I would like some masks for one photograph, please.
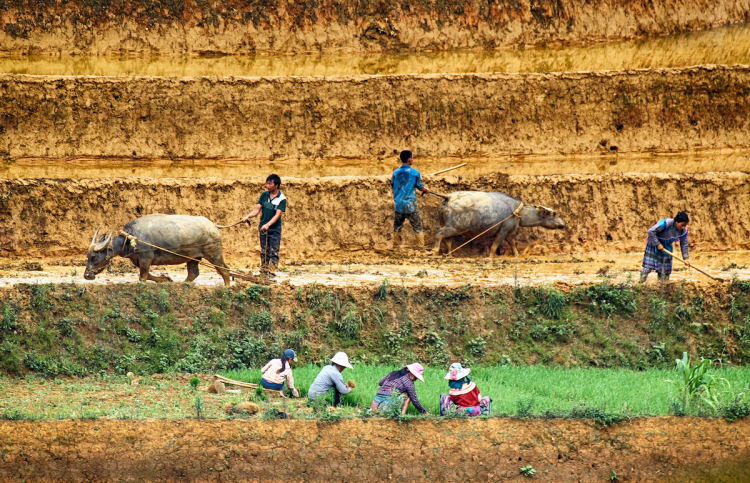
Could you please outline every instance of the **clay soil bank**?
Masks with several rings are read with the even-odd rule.
[[[750,64],[750,23],[727,27],[659,37],[580,45],[563,45],[507,50],[336,54],[294,55],[239,55],[221,56],[153,55],[134,56],[130,55],[105,56],[29,55],[0,57],[0,72],[37,75],[157,76],[306,76],[464,73],[515,72],[565,72],[680,67],[708,64]]]
[[[304,159],[202,159],[190,158],[184,159],[113,157],[25,158],[0,161],[0,177],[16,179],[31,178],[58,178],[73,179],[96,178],[219,178],[264,177],[272,172],[279,173],[285,178],[348,176],[368,176],[388,174],[401,165],[396,154],[389,157]],[[496,173],[532,175],[617,173],[698,173],[729,171],[750,172],[750,149],[724,149],[661,153],[628,153],[605,152],[589,155],[552,156],[548,155],[527,155],[488,157],[440,157],[418,156],[415,166],[423,176],[465,163],[468,165],[452,171],[449,175],[460,175],[463,179],[475,178]]]
[[[691,68],[554,74],[465,74],[266,78],[50,77],[0,74],[0,153],[7,158],[105,156],[162,158],[309,159],[365,157],[390,158],[406,147],[423,156],[493,156],[527,154],[579,154],[736,148],[749,147],[750,66],[704,66]]]
[[[750,202],[750,173],[729,172],[696,174],[629,174],[522,176],[492,175],[468,180],[453,175],[426,181],[435,192],[448,193],[460,190],[500,191],[517,197],[527,204],[539,204],[550,207],[569,225],[566,229],[553,231],[536,228],[520,229],[517,239],[522,250],[534,245],[533,254],[605,252],[642,252],[646,230],[658,220],[684,209],[691,214],[690,241],[692,249],[700,252],[750,249],[750,224],[746,215]],[[126,179],[54,180],[44,179],[0,180],[3,209],[0,213],[0,254],[5,257],[83,256],[97,227],[116,231],[130,220],[151,213],[176,213],[206,216],[217,224],[235,223],[253,207],[264,188],[264,178],[224,179]],[[325,252],[340,250],[372,251],[389,246],[393,220],[392,195],[389,176],[284,179],[282,188],[289,201],[284,223],[282,248],[288,258],[315,257]],[[255,253],[257,233],[244,226],[223,231],[225,255],[248,256]],[[437,213],[438,197],[420,197],[418,201],[429,241],[440,226]],[[406,241],[411,244],[413,234],[406,228]]]
[[[493,49],[529,44],[612,40],[704,29],[749,20],[750,4],[747,0],[721,0],[690,2],[675,0],[618,0],[591,3],[584,0],[497,2],[482,0],[452,0],[445,2],[414,2],[306,0],[292,3],[275,0],[260,2],[233,0],[218,2],[150,2],[145,0],[102,2],[86,0],[41,3],[30,0],[4,1],[0,24],[0,52],[7,54],[109,54],[113,53],[162,54],[239,54],[262,53],[419,51],[424,50]]]
[[[750,422],[680,418],[647,418],[604,428],[589,421],[554,420],[542,421],[492,418],[487,420],[414,421],[400,424],[389,420],[349,420],[327,425],[312,421],[202,421],[188,420],[114,421],[0,422],[0,436],[3,441],[3,458],[0,464],[0,481],[53,481],[68,480],[133,481],[330,481],[331,475],[346,481],[420,480],[453,481],[526,481],[518,469],[529,464],[535,468],[537,481],[608,481],[614,473],[620,480],[672,482],[738,482],[750,479]]]

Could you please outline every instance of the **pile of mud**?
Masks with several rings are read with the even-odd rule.
[[[160,158],[211,157],[249,159],[364,157],[390,158],[404,148],[429,156],[495,156],[503,154],[560,154],[630,152],[749,147],[750,113],[750,66],[704,66],[691,68],[552,74],[464,74],[266,78],[157,78],[61,77],[0,75],[0,154],[10,157],[118,156]]]
[[[750,476],[750,422],[680,418],[639,419],[605,428],[591,422],[563,420],[537,421],[499,419],[476,420],[414,421],[407,424],[383,419],[342,421],[332,424],[309,421],[189,421],[106,421],[0,422],[0,437],[3,441],[3,458],[0,464],[0,479],[11,481],[95,480],[100,481],[205,481],[209,480],[294,481],[380,481],[395,480],[474,481],[525,480],[518,469],[531,464],[539,481],[608,481],[614,478],[629,481],[746,481]]]
[[[682,210],[690,212],[690,241],[693,251],[750,249],[750,222],[746,214],[750,205],[750,173],[727,173],[691,174],[636,174],[525,176],[494,175],[468,180],[452,176],[424,181],[435,192],[448,193],[461,190],[500,191],[515,196],[527,204],[539,204],[553,208],[569,227],[554,231],[537,228],[520,228],[517,240],[521,249],[533,244],[539,246],[538,254],[641,251],[645,245],[647,229],[659,220]],[[265,190],[264,178],[226,179],[171,179],[130,178],[124,179],[54,180],[44,179],[0,180],[0,257],[83,255],[97,227],[117,231],[134,218],[155,212],[206,216],[217,224],[227,225],[238,221],[254,207],[261,192]],[[282,190],[288,199],[281,250],[286,258],[312,258],[323,252],[337,250],[371,250],[389,246],[393,227],[393,202],[389,176],[292,179],[282,176]],[[257,245],[257,230],[241,226],[223,231],[225,255],[253,255]],[[429,242],[440,225],[437,208],[442,199],[426,196],[418,200]],[[411,243],[411,229],[405,228],[406,241]]]
[[[4,1],[0,23],[0,54],[161,54],[194,53],[223,54],[443,50],[466,49],[490,49],[529,44],[613,40],[707,28],[745,21],[750,17],[750,4],[745,0],[716,0],[708,2],[682,2],[677,0],[589,2],[585,0],[495,2],[484,0],[451,0],[442,2],[340,1],[322,0],[246,2],[242,0],[166,2],[154,2],[146,0],[101,2],[83,0],[60,2],[39,2],[31,0]]]

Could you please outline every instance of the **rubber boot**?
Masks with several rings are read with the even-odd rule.
[[[641,271],[640,276],[639,284],[641,284],[645,283],[648,275],[648,272],[642,272]]]
[[[424,232],[420,232],[415,234],[416,241],[417,247],[420,251],[425,249],[425,245]]]
[[[401,233],[399,232],[394,232],[393,235],[393,250],[399,250],[400,248],[402,238],[401,237]]]

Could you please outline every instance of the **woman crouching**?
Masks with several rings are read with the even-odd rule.
[[[299,393],[294,384],[294,380],[291,365],[291,361],[297,361],[296,355],[292,349],[286,349],[281,358],[272,360],[261,369],[262,377],[261,381],[263,389],[278,390],[281,396],[285,398],[284,389],[284,382],[286,381],[290,390],[295,397],[299,397]]]
[[[402,394],[406,396],[401,410],[401,414],[405,414],[410,403],[413,403],[416,409],[422,414],[429,414],[417,398],[414,382],[417,379],[424,382],[423,374],[424,370],[421,364],[417,363],[413,363],[399,370],[393,371],[387,374],[384,378],[379,381],[380,388],[377,393],[372,403],[371,408],[372,411],[387,409],[394,402],[394,398]]]
[[[444,416],[450,412],[454,412],[464,414],[469,417],[473,417],[481,415],[489,415],[491,412],[491,405],[492,399],[489,397],[483,397],[475,383],[470,380],[468,376],[471,370],[467,368],[462,368],[461,363],[454,363],[450,366],[448,374],[443,378],[448,379],[450,389],[448,394],[442,394],[440,397],[440,407],[441,415]]]

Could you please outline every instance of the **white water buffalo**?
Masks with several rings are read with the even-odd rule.
[[[230,275],[223,258],[222,249],[222,238],[217,226],[205,217],[178,215],[152,214],[134,220],[126,224],[122,231],[138,239],[180,255],[175,255],[139,242],[133,248],[130,237],[127,242],[124,235],[113,236],[113,232],[97,239],[99,230],[97,229],[87,253],[87,263],[84,278],[92,281],[97,274],[104,270],[115,256],[127,257],[140,271],[140,281],[168,282],[172,280],[167,276],[156,276],[149,273],[151,265],[173,265],[186,263],[188,272],[187,281],[193,281],[199,274],[199,263],[184,257],[189,257],[196,260],[204,259],[220,268],[215,268],[224,280],[225,285],[230,286]]]
[[[508,237],[515,256],[519,255],[513,238],[519,226],[526,227],[538,226],[549,229],[563,229],[567,224],[552,210],[542,206],[525,205],[513,216],[514,212],[522,205],[521,201],[506,194],[498,192],[489,192],[459,191],[448,195],[441,195],[444,199],[438,210],[444,226],[437,231],[435,241],[434,254],[439,255],[442,240],[447,238],[448,252],[451,253],[452,237],[462,234],[472,238],[489,229],[486,233],[480,238],[494,238],[489,255],[492,258],[502,241]],[[490,229],[490,228],[504,220],[500,225]]]

